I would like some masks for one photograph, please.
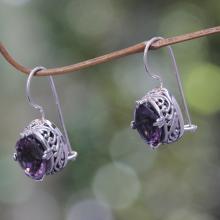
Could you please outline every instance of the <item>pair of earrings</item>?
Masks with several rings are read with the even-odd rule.
[[[33,120],[23,131],[20,135],[20,139],[16,142],[16,153],[14,153],[14,160],[18,161],[25,174],[33,179],[38,181],[43,179],[47,175],[55,174],[64,168],[69,160],[75,160],[77,156],[77,152],[72,150],[66,128],[64,122],[59,100],[52,76],[48,77],[58,111],[59,118],[61,123],[64,134],[63,135],[57,126],[45,118],[45,114],[42,107],[33,102],[30,91],[30,83],[33,76],[39,71],[46,68],[42,67],[36,67],[29,74],[26,85],[26,94],[29,104],[40,111],[42,118]],[[144,63],[146,71],[154,78],[160,81],[160,86],[150,91],[142,98],[136,102],[136,106],[134,114],[134,120],[131,124],[132,128],[136,129],[140,135],[152,148],[156,148],[161,144],[168,144],[178,140],[183,135],[184,131],[195,131],[197,127],[191,123],[190,117],[183,91],[178,70],[172,49],[168,45],[169,53],[172,59],[180,92],[183,100],[184,108],[188,120],[188,124],[184,124],[183,117],[179,105],[173,96],[169,94],[168,90],[163,87],[161,78],[157,75],[152,75],[149,70],[147,56],[151,44],[158,40],[163,39],[160,37],[155,37],[148,41],[147,40],[144,55]]]

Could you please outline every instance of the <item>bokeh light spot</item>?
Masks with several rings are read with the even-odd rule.
[[[196,111],[203,114],[211,114],[215,113],[220,110],[220,100],[218,96],[220,93],[220,85],[219,87],[220,79],[220,69],[218,66],[208,63],[201,63],[192,68],[185,82],[186,87],[185,92],[186,90],[187,99],[189,103],[190,106]]]
[[[147,170],[151,168],[156,156],[155,152],[150,150],[151,149],[147,149],[148,147],[140,137],[138,133],[130,128],[119,131],[115,134],[110,145],[110,153],[114,161],[122,163],[131,166],[136,172],[140,173],[144,172],[146,174]]]
[[[119,163],[113,163],[106,165],[99,169],[96,174],[94,179],[93,186],[93,190],[96,197],[102,201],[108,203],[112,208],[121,209],[126,208],[133,204],[137,198],[139,194],[140,190],[140,183],[138,178],[135,172],[129,167]]]
[[[94,199],[90,199],[82,201],[81,201],[71,207],[67,214],[67,220],[113,220],[113,217],[110,208],[105,205],[104,206],[101,202]]]

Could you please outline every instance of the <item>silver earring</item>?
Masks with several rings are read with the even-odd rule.
[[[132,121],[131,126],[132,128],[137,130],[140,135],[151,148],[155,149],[161,144],[168,144],[176,141],[183,135],[184,131],[195,131],[197,128],[197,126],[192,124],[191,121],[186,101],[184,95],[179,73],[173,51],[171,47],[167,46],[173,65],[179,89],[183,102],[184,109],[187,119],[187,123],[185,124],[181,110],[175,98],[169,93],[167,89],[163,87],[163,83],[160,76],[151,74],[148,63],[148,52],[150,47],[154,42],[164,38],[159,37],[155,37],[145,43],[146,45],[144,53],[144,64],[146,72],[148,72],[151,77],[158,80],[161,86],[150,91],[142,98],[136,102],[136,107],[134,113],[134,121]]]
[[[69,139],[64,122],[63,118],[60,104],[52,76],[48,77],[58,111],[59,117],[64,132],[64,136],[57,126],[53,123],[46,119],[44,111],[42,107],[33,102],[30,92],[30,86],[31,78],[39,71],[46,68],[42,67],[35,67],[30,73],[27,80],[26,87],[26,94],[29,104],[40,111],[42,118],[33,120],[23,131],[20,135],[20,139],[16,142],[16,153],[14,153],[14,160],[18,161],[25,174],[33,179],[38,181],[43,179],[45,175],[55,174],[64,168],[69,160],[75,160],[77,156],[77,152],[73,151],[71,147]]]

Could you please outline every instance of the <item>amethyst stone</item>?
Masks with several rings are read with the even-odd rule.
[[[158,127],[159,126],[154,126],[154,124],[159,117],[158,113],[156,111],[151,104],[152,103],[147,102],[141,103],[143,104],[138,103],[136,107],[134,116],[134,120],[132,123],[132,127],[137,130],[140,135],[146,142],[148,144],[153,148],[157,147],[161,142],[163,138],[163,129]]]
[[[43,159],[42,159],[44,152],[44,148],[41,142],[33,135],[28,135],[18,140],[16,144],[16,150],[15,159],[19,162],[20,166],[24,169],[26,175],[36,180],[42,180],[45,175],[46,175],[47,167],[47,161]]]

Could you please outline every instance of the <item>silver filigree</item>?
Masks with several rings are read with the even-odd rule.
[[[163,138],[161,141],[162,144],[168,144],[174,142],[180,138],[183,135],[184,131],[184,122],[182,114],[179,106],[175,98],[169,94],[168,90],[165,88],[156,88],[147,93],[148,94],[144,97],[143,97],[141,101],[150,103],[158,114],[160,116],[159,117],[153,125],[163,129]]]
[[[73,160],[77,157],[77,153],[73,151],[69,152],[68,144],[67,143],[64,137],[58,127],[54,124],[48,120],[44,119],[43,120],[39,119],[35,119],[27,126],[21,134],[20,133],[21,137],[22,138],[26,136],[32,135],[41,142],[44,147],[44,150],[43,159],[48,161],[47,164],[49,164],[46,174],[48,175],[50,174],[54,174],[63,169],[66,165],[69,159]]]

